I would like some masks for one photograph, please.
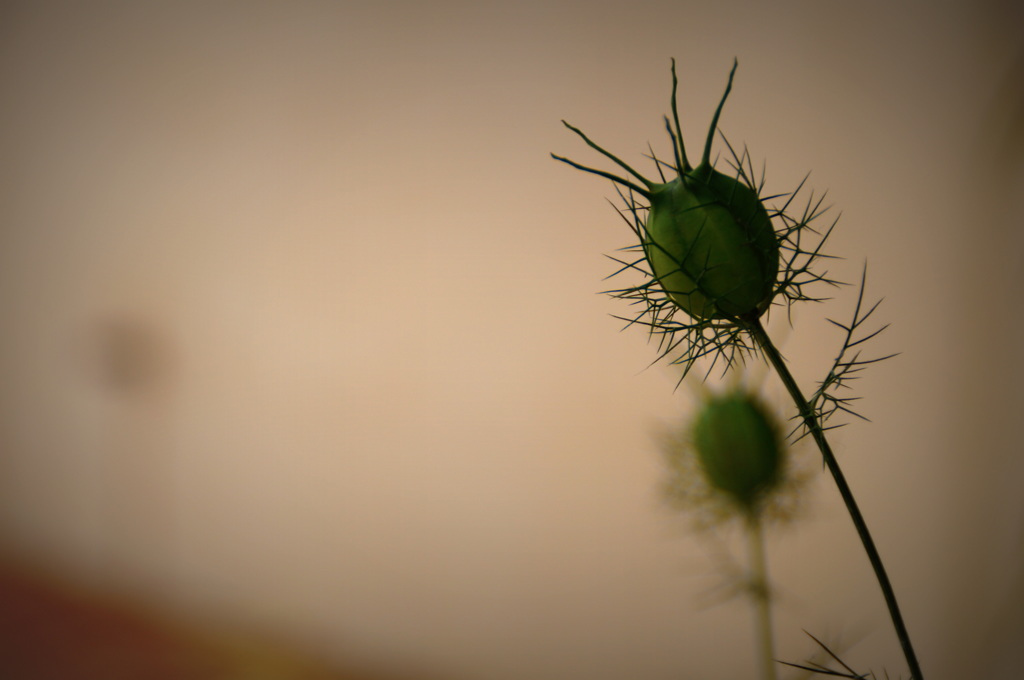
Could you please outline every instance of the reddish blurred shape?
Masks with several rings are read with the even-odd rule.
[[[182,623],[120,600],[90,591],[15,563],[0,561],[0,675],[6,680],[218,680],[258,678],[262,680],[394,680],[393,676],[339,669],[281,644],[239,631],[216,631]]]

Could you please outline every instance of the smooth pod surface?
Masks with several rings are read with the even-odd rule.
[[[695,319],[729,318],[762,313],[770,304],[779,267],[779,247],[769,216],[755,192],[738,180],[703,165],[651,190],[651,206],[647,224],[644,250],[653,274],[664,291],[675,303]]]
[[[702,408],[694,424],[693,439],[699,461],[711,485],[731,498],[744,508],[753,509],[759,501],[780,479],[782,463],[782,442],[770,416],[752,394],[733,393],[712,398]]]

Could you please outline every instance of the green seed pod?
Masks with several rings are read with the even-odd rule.
[[[642,186],[613,174],[580,165],[559,156],[554,157],[579,169],[605,177],[647,198],[650,204],[642,240],[642,246],[652,274],[669,299],[697,321],[759,316],[768,308],[774,293],[779,267],[779,241],[768,214],[755,189],[748,185],[742,172],[735,177],[716,171],[710,161],[711,147],[720,114],[731,88],[736,65],[732,68],[725,93],[714,115],[707,137],[701,162],[695,169],[687,161],[676,106],[677,79],[673,60],[672,108],[675,128],[665,119],[674,146],[676,178],[656,184],[640,175],[626,164],[594,143],[577,128],[564,123],[592,146],[642,182]]]
[[[644,249],[654,275],[668,296],[693,318],[702,319],[738,317],[755,313],[760,316],[770,303],[779,266],[779,248],[767,212],[754,192],[743,183],[703,165],[684,173],[678,178],[653,190]]]
[[[762,497],[780,482],[783,456],[781,439],[772,419],[754,396],[745,393],[738,392],[714,397],[703,406],[694,424],[692,436],[698,459],[710,484],[730,497],[745,510],[753,511]]]

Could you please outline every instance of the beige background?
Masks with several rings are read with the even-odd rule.
[[[686,415],[689,391],[678,390],[640,331],[619,332],[620,304],[598,294],[612,265],[601,256],[629,242],[606,183],[551,161],[551,150],[590,164],[602,162],[558,123],[565,117],[638,166],[648,141],[663,151],[671,56],[679,61],[683,125],[690,147],[699,148],[734,55],[741,64],[721,128],[767,164],[769,190],[790,190],[807,172],[843,216],[832,250],[847,257],[834,271],[851,280],[869,260],[869,294],[886,297],[880,317],[893,325],[875,347],[903,353],[862,380],[863,410],[873,421],[837,432],[836,446],[890,570],[928,678],[1016,678],[1023,663],[1024,564],[1019,360],[1024,208],[1024,15],[1010,2],[554,2],[4,3],[0,18],[0,538],[5,549],[138,593],[161,605],[282,632],[329,656],[397,660],[459,679],[751,678],[753,666],[749,611],[740,599],[715,605],[718,542],[697,537],[660,502],[656,428]],[[880,596],[830,480],[819,477],[800,521],[770,535],[780,658],[799,662],[813,650],[802,629],[839,644],[858,668],[905,672]],[[792,331],[775,326],[804,386],[821,379],[839,339],[821,315],[846,317],[854,299],[847,290],[828,306],[799,313]]]

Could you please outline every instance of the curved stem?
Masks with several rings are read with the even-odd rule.
[[[748,537],[751,566],[751,594],[753,599],[755,614],[755,623],[762,680],[777,680],[775,665],[773,630],[771,618],[771,611],[763,533],[760,520],[756,513],[752,512],[747,517],[746,528]]]
[[[800,417],[815,441],[836,484],[864,547],[881,589],[911,674],[911,680],[924,680],[897,602],[894,591],[885,570],[880,556],[849,486],[812,407],[802,394],[784,360],[770,339],[758,318],[744,320],[745,326],[778,374],[798,409]]]

